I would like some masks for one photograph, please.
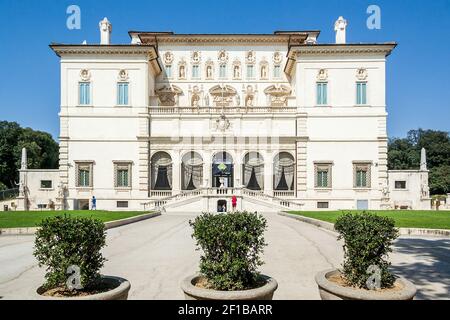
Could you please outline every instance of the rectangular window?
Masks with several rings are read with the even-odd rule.
[[[114,164],[115,170],[115,187],[118,188],[130,188],[131,186],[131,163],[116,163]]]
[[[81,82],[83,83],[79,83],[79,104],[82,105],[90,105],[90,83],[86,82]]]
[[[274,78],[281,78],[281,66],[279,65],[275,65],[274,68]]]
[[[255,77],[254,72],[254,66],[252,65],[247,65],[247,78],[252,79]]]
[[[330,188],[332,187],[331,178],[332,164],[330,163],[317,163],[319,164],[315,164],[315,188]]]
[[[128,105],[129,103],[129,84],[127,83],[118,83],[118,87],[117,92],[118,90],[117,104],[120,105]]]
[[[371,164],[366,163],[366,164],[362,163],[360,164],[354,164],[354,187],[357,188],[370,188],[371,186]]]
[[[317,105],[327,105],[327,83],[317,83]]]
[[[406,181],[395,181],[395,189],[406,189]]]
[[[166,77],[169,78],[173,77],[172,76],[172,66],[170,65],[166,65],[165,68]]]
[[[80,188],[91,188],[93,179],[92,178],[93,164],[91,163],[77,163],[76,166],[76,186]]]
[[[363,82],[358,82],[357,85],[357,105],[366,105],[367,103],[367,83]]]
[[[117,201],[117,208],[128,208],[129,206],[129,202],[127,201]]]
[[[50,180],[41,180],[41,189],[52,189],[52,181]]]
[[[222,78],[222,79],[227,77],[227,66],[225,65],[220,65],[219,72],[219,77]]]
[[[198,78],[200,77],[199,66],[197,65],[193,65],[192,68],[192,78]]]
[[[317,208],[320,209],[328,209],[329,207],[329,202],[318,202],[317,204]]]

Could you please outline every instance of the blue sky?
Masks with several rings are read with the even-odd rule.
[[[389,58],[387,67],[388,132],[390,137],[406,135],[408,130],[418,128],[450,131],[450,0],[385,0],[348,0],[344,1],[334,0],[308,1],[298,0],[256,1],[217,0],[177,1],[130,0],[126,1],[50,0],[0,0],[0,35],[1,51],[0,120],[16,121],[25,126],[49,132],[57,139],[59,132],[59,70],[58,59],[48,47],[51,42],[80,43],[86,39],[90,44],[99,42],[98,22],[106,15],[113,24],[113,43],[129,43],[128,30],[171,31],[179,33],[271,33],[276,30],[321,30],[320,43],[334,42],[333,23],[341,14],[349,21],[347,42],[376,42],[395,41],[400,44]],[[81,30],[70,30],[66,28],[67,6],[77,4],[81,9]],[[374,4],[381,8],[381,30],[370,30],[366,27],[367,7]]]

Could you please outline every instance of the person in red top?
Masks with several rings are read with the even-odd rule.
[[[236,209],[237,205],[237,198],[234,194],[233,196],[232,199],[232,203],[233,213]]]

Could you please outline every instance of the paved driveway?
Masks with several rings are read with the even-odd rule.
[[[104,274],[121,276],[130,280],[132,284],[130,299],[184,299],[179,283],[183,278],[196,272],[198,266],[199,252],[195,251],[195,242],[190,238],[191,230],[187,223],[193,216],[168,214],[160,217],[108,231],[108,245],[104,253],[108,260],[103,270]],[[277,279],[280,284],[275,299],[319,299],[314,277],[317,271],[339,266],[342,260],[341,244],[337,242],[335,234],[295,220],[273,214],[267,214],[269,225],[265,240],[270,244],[265,251],[266,265],[262,267],[262,272]],[[395,252],[392,256],[395,272],[407,276],[420,288],[419,299],[435,299],[449,298],[450,282],[450,239],[402,238],[396,242]],[[34,236],[9,236],[0,238],[0,295],[7,299],[25,299],[31,297],[32,290],[40,285],[45,271],[38,268],[32,255]]]

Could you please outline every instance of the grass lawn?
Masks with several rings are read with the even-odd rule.
[[[393,218],[396,223],[396,227],[403,228],[415,228],[438,229],[450,229],[450,211],[400,211],[369,211],[379,215]],[[328,222],[335,223],[337,218],[345,212],[349,212],[348,210],[346,211],[318,211],[296,212],[289,212],[291,213],[324,221]],[[353,213],[360,213],[363,211],[349,211]]]
[[[113,221],[127,218],[144,214],[144,212],[122,212],[100,211],[58,211],[18,212],[10,211],[8,212],[0,212],[0,228],[12,228],[31,227],[35,227],[45,218],[64,215],[66,213],[73,217],[81,217],[96,218],[104,222]]]

